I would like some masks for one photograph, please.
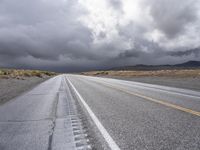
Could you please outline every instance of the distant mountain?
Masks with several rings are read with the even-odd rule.
[[[189,61],[181,64],[177,64],[173,66],[182,67],[200,67],[200,61]]]
[[[200,69],[200,61],[189,61],[184,63],[172,65],[145,65],[141,64],[133,66],[127,66],[115,67],[108,70],[159,70],[164,69],[162,70],[173,69]]]

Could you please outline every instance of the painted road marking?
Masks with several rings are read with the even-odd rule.
[[[86,109],[93,121],[96,125],[100,132],[104,138],[105,140],[108,144],[111,149],[112,150],[120,150],[120,149],[116,143],[109,134],[99,120],[90,108],[82,97],[71,82],[67,77],[67,80],[78,97]]]
[[[178,110],[192,114],[198,116],[200,116],[200,112],[196,111],[186,108],[182,107],[178,105],[173,104],[166,102],[163,101],[165,100],[161,100],[149,97],[135,92],[128,91],[126,90],[112,85],[104,82],[104,81],[100,82],[97,82],[103,85],[111,88],[117,90],[121,91],[125,93],[139,97],[153,102],[163,105],[168,107],[173,108],[177,110]],[[103,82],[105,83],[102,83]]]

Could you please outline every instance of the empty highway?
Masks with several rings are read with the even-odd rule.
[[[108,145],[105,149],[143,150],[196,150],[200,150],[200,92],[182,89],[155,85],[129,81],[96,77],[92,77],[79,75],[60,75],[46,81],[24,94],[0,106],[0,149],[4,150],[13,150],[17,149],[24,150],[44,150],[85,149],[98,149],[92,142],[87,139],[87,132],[81,118],[83,117],[93,121],[92,125],[96,128],[102,137],[102,142]],[[80,113],[79,106],[85,113]],[[96,135],[90,135],[97,137]]]

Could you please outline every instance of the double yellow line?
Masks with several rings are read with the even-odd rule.
[[[98,83],[111,88],[125,93],[139,97],[150,101],[153,102],[169,107],[174,109],[179,110],[184,112],[189,113],[193,115],[199,116],[200,118],[200,112],[196,111],[186,108],[173,104],[166,102],[163,100],[161,100],[149,97],[135,92],[128,91],[124,89],[111,85],[107,83],[98,82]]]

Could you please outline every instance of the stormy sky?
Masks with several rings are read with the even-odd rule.
[[[0,67],[34,69],[41,69],[66,72],[71,71],[82,71],[86,70],[110,68],[116,66],[122,66],[140,64],[170,64],[181,63],[190,60],[200,60],[200,1],[196,0],[19,0],[0,0]]]

